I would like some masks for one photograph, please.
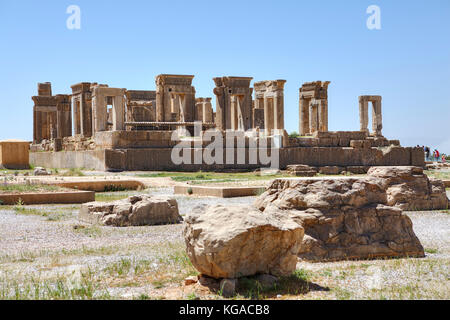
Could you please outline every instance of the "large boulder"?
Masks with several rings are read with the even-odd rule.
[[[387,195],[387,204],[401,209],[406,211],[423,210],[440,210],[447,209],[449,205],[449,201],[447,197],[444,183],[440,180],[434,179],[430,179],[423,173],[423,169],[419,167],[406,166],[404,167],[371,167],[368,172],[369,177],[375,177],[383,180],[383,184]]]
[[[300,258],[311,261],[324,261],[350,259],[361,259],[381,257],[424,256],[424,249],[413,231],[411,219],[398,208],[387,205],[388,196],[385,190],[386,184],[383,179],[375,178],[343,178],[301,179],[276,179],[265,193],[255,201],[255,207],[269,215],[285,215],[290,217],[305,229],[305,234],[301,247],[298,253]]]
[[[182,218],[179,214],[177,200],[166,197],[153,197],[146,195],[140,195],[138,196],[132,196],[127,199],[115,201],[109,203],[93,202],[83,204],[79,213],[79,220],[90,223],[112,226],[124,227],[129,226],[159,225],[164,224],[175,224],[181,222]]]
[[[185,217],[183,232],[187,248],[187,253],[194,267],[204,275],[217,279],[224,278],[230,279],[258,274],[271,274],[275,276],[288,275],[295,271],[297,260],[297,256],[303,237],[304,229],[287,215],[273,215],[265,214],[251,206],[225,206],[217,205],[206,207],[197,207]]]

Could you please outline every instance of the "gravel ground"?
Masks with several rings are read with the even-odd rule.
[[[108,227],[100,227],[101,233],[93,237],[73,228],[79,225],[84,225],[77,220],[77,216],[80,206],[68,205],[34,205],[25,207],[48,212],[66,212],[66,218],[61,221],[48,221],[48,217],[18,214],[10,206],[7,210],[0,208],[0,256],[17,254],[21,252],[63,250],[73,250],[85,247],[96,248],[103,246],[107,243],[120,243],[120,245],[147,244],[166,242],[181,241],[181,225],[174,225],[147,227],[112,228]],[[227,205],[234,204],[250,204],[255,197],[236,198],[230,199],[202,198],[179,196],[174,196],[178,201],[180,212],[182,216],[198,205],[221,204]],[[153,195],[173,195],[173,190],[169,187],[159,189],[150,189],[149,193]],[[136,191],[129,194],[136,194]]]
[[[164,256],[183,251],[184,243],[181,233],[182,225],[119,228],[103,227],[94,227],[80,223],[77,219],[78,205],[47,205],[45,206],[25,206],[31,211],[27,214],[16,212],[13,207],[0,207],[0,280],[6,273],[35,274],[43,274],[47,277],[64,274],[68,278],[80,278],[80,271],[89,268],[101,270],[124,259],[139,261],[145,260],[150,262],[150,268],[157,269]],[[415,232],[427,252],[427,257],[423,259],[406,259],[380,260],[365,262],[358,261],[310,264],[301,262],[297,266],[314,275],[310,280],[324,288],[331,288],[331,291],[324,290],[312,291],[302,298],[322,299],[381,298],[408,298],[412,299],[429,298],[450,298],[450,214],[445,212],[433,212],[406,212],[412,219]],[[180,214],[184,215],[198,205],[209,204],[252,204],[254,197],[226,199],[175,196],[179,204]],[[159,296],[161,292],[154,285],[147,284],[130,286],[122,285],[112,287],[109,292],[112,296],[127,299],[142,294]],[[173,195],[173,188],[160,188],[144,191],[156,195]]]

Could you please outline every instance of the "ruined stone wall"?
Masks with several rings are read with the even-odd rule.
[[[253,78],[249,77],[218,77],[213,79],[216,86],[213,93],[216,95],[216,114],[215,121],[217,129],[222,130],[241,130],[246,131],[252,128],[253,123],[252,114],[253,107],[252,102],[252,97],[253,89],[250,87],[250,83]]]
[[[288,147],[348,147],[365,149],[375,147],[387,147],[392,145],[396,146],[400,146],[400,142],[397,140],[389,140],[384,137],[380,136],[373,137],[369,136],[367,132],[359,131],[352,131],[346,132],[315,132],[311,137],[289,138]]]
[[[190,122],[194,121],[195,113],[195,89],[192,85],[192,79],[195,77],[191,75],[175,75],[161,74],[156,77],[156,121],[161,122]]]
[[[215,164],[209,165],[205,163],[200,165],[190,164],[175,164],[171,162],[172,148],[159,148],[117,149],[106,149],[93,151],[63,152],[35,152],[30,154],[31,163],[37,166],[60,168],[82,167],[89,168],[105,168],[97,170],[156,170],[179,171],[209,171],[235,169],[252,170],[265,166],[259,163],[254,165],[244,164]],[[424,167],[423,149],[416,148],[391,147],[384,151],[374,148],[365,150],[352,148],[329,148],[314,147],[312,148],[280,148],[280,166],[282,170],[292,164],[303,164],[320,167],[325,166],[406,166],[410,165]],[[249,149],[245,148],[246,160],[249,155]],[[237,163],[237,152],[234,148],[235,158]],[[201,147],[195,152],[204,152]],[[95,167],[93,156],[97,156]]]
[[[126,114],[126,122],[152,122],[156,121],[156,91],[131,90],[127,90],[126,95],[126,103],[127,107]],[[150,129],[146,127],[138,126],[140,127],[128,127],[127,130],[145,130]]]

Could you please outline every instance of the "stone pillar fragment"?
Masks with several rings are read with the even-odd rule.
[[[175,121],[192,122],[195,120],[195,89],[192,85],[193,75],[177,75],[161,74],[156,77],[156,122],[171,122]]]
[[[360,96],[359,99],[360,124],[360,130],[369,133],[368,125],[369,123],[369,119],[368,115],[369,109],[369,102],[372,103],[372,134],[376,136],[382,136],[382,96]]]
[[[121,95],[119,96],[115,96],[113,99],[112,115],[113,131],[120,131],[124,130],[124,97],[125,96]]]
[[[368,101],[362,97],[360,97],[359,101],[359,105],[360,125],[360,131],[368,132]]]
[[[269,98],[265,96],[264,99],[264,116],[265,122],[264,126],[266,134],[267,135],[271,135],[273,131],[274,127],[274,110],[273,106],[274,102],[272,98]]]
[[[284,130],[284,94],[280,92],[281,93],[277,93],[274,97],[274,129],[277,130]]]
[[[237,130],[247,130],[251,129],[253,122],[252,93],[253,89],[249,87],[252,78],[244,77],[218,77],[213,79],[216,86],[213,93],[216,95],[216,115],[215,120],[217,129],[222,130],[226,130],[230,129]]]
[[[310,133],[309,116],[309,105],[310,99],[306,99],[302,97],[300,100],[300,107],[299,105],[300,113],[300,129],[299,135],[304,136]]]
[[[264,111],[264,127],[266,135],[271,135],[275,133],[284,130],[284,86],[287,80],[274,80],[272,81],[264,81],[256,82],[254,86],[256,95],[255,106],[261,109],[263,103]]]
[[[301,136],[309,135],[317,131],[324,132],[328,132],[328,94],[327,92],[330,81],[321,82],[323,81],[317,81],[315,82],[309,82],[303,84],[299,91],[300,98],[299,109],[299,132]]]

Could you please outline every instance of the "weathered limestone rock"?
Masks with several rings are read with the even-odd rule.
[[[361,166],[347,166],[345,171],[349,172],[353,174],[366,174],[370,168],[371,167]]]
[[[130,226],[156,225],[165,224],[175,224],[181,222],[182,218],[179,214],[177,200],[165,197],[153,197],[145,195],[138,196],[132,196],[124,200],[120,200],[109,203],[94,202],[83,204],[79,213],[79,219],[85,222],[102,224],[102,225],[123,227]]]
[[[299,177],[311,177],[316,175],[317,173],[317,169],[313,167],[311,167],[307,165],[288,165],[286,171],[291,175]]]
[[[378,178],[342,178],[304,179],[276,179],[266,192],[255,201],[255,206],[266,214],[273,215],[286,215],[292,218],[305,229],[305,234],[299,254],[300,258],[312,261],[319,261],[383,257],[424,256],[423,248],[413,231],[411,220],[400,209],[386,205],[388,201],[385,180]]]
[[[231,297],[235,295],[237,283],[237,279],[222,279],[220,282],[220,290],[222,294],[222,296],[227,297]]]
[[[44,176],[51,175],[51,172],[48,171],[44,168],[40,167],[36,167],[34,170],[33,175],[36,176]]]
[[[369,176],[383,179],[386,186],[387,200],[387,205],[396,207],[406,211],[421,210],[438,210],[447,209],[449,205],[449,201],[447,197],[444,183],[440,180],[430,179],[423,173],[423,169],[419,167],[373,167],[369,169],[368,174]]]
[[[319,173],[326,175],[337,175],[345,171],[345,169],[344,167],[334,166],[327,166],[323,167],[320,167],[319,169]]]
[[[29,169],[29,152],[30,146],[29,142],[17,140],[7,140],[3,141],[0,141],[0,168],[17,169]]]
[[[258,210],[250,206],[223,206],[218,205],[207,207],[198,207],[188,214],[185,220],[183,233],[187,248],[187,253],[195,268],[204,275],[218,279],[223,278],[230,279],[258,274],[271,274],[277,276],[291,274],[295,269],[297,261],[297,255],[303,236],[303,228],[292,220],[288,215],[276,215],[263,214]]]
[[[278,278],[274,276],[265,274],[261,274],[256,276],[255,279],[261,286],[264,289],[268,289],[272,288],[277,284],[278,280]]]

